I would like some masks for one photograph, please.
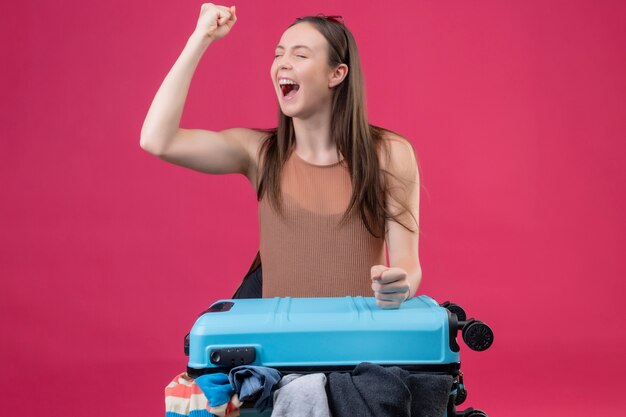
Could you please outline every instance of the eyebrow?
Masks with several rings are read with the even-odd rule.
[[[295,45],[291,47],[292,51],[294,49],[302,48],[305,48],[313,52],[313,50],[309,47],[305,45]],[[276,45],[276,49],[285,49],[282,45],[278,45],[277,47]]]

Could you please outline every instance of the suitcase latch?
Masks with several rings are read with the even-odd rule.
[[[231,367],[250,364],[254,362],[256,358],[256,351],[254,347],[233,347],[231,348],[215,348],[210,350],[210,360],[212,364]]]

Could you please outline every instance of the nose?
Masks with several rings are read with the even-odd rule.
[[[291,65],[289,61],[282,61],[280,62],[279,63],[279,69],[290,69],[291,67]]]
[[[280,69],[286,68],[290,68],[291,66],[290,59],[288,59],[286,58],[288,54],[283,54],[283,55],[276,58],[278,67]]]

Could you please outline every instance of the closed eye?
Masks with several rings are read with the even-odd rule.
[[[298,55],[297,56],[297,57],[306,58],[306,56]],[[280,56],[282,55],[275,55],[275,59],[276,58]]]

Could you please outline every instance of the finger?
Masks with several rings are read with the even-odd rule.
[[[388,301],[400,303],[406,300],[406,296],[403,294],[399,293],[387,294],[376,292],[374,292],[374,298],[376,298],[376,300],[384,301]]]
[[[387,293],[392,292],[403,292],[409,290],[409,285],[407,280],[400,280],[389,283],[385,283],[379,280],[372,280],[372,288],[376,291]]]
[[[235,13],[234,7],[233,5],[233,9],[232,13],[231,18],[227,23],[228,26],[231,27],[232,27],[237,20],[237,17]]]
[[[389,283],[397,281],[406,278],[407,273],[404,269],[396,267],[392,267],[387,269],[381,273],[380,280],[383,283]]]
[[[215,7],[217,7],[220,12],[222,11],[229,12],[231,9],[231,7],[228,7],[220,5],[215,5]]]
[[[230,8],[223,6],[217,6],[218,10],[218,23],[220,26],[226,23],[231,17],[231,13]]]
[[[405,298],[405,294],[399,293],[384,293],[376,292],[374,297],[378,300],[385,301],[394,301],[392,302],[403,301]]]
[[[235,10],[235,6],[230,6],[230,7],[218,5],[217,7],[222,15],[224,14],[221,12],[226,12],[231,16],[233,15]]]
[[[379,281],[374,280],[371,287],[375,292],[386,293],[405,293],[409,291],[409,287],[407,283],[396,282],[389,284],[384,284]]]
[[[222,12],[219,19],[219,25],[221,26],[225,24],[230,20],[231,16],[230,12]]]
[[[378,306],[384,309],[395,309],[399,308],[400,304],[401,303],[395,302],[380,300],[377,299],[376,302],[377,306]]]
[[[231,16],[228,23],[236,21],[237,17],[236,16],[236,10],[235,6],[231,6],[229,9],[229,12]]]
[[[379,279],[383,271],[384,271],[388,268],[386,266],[382,265],[375,265],[371,267],[371,278],[374,279]]]

